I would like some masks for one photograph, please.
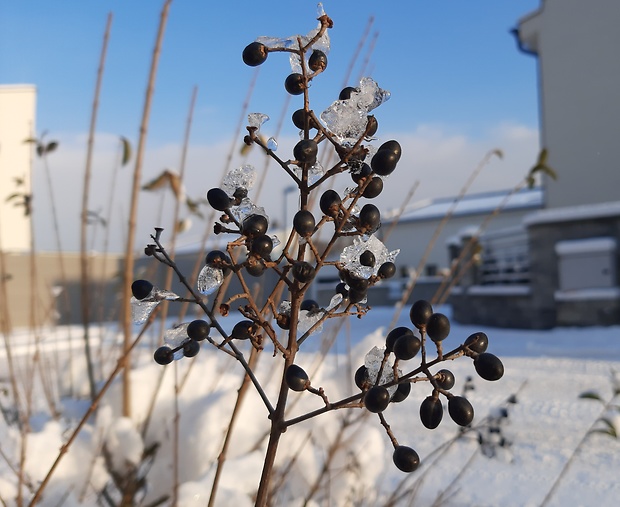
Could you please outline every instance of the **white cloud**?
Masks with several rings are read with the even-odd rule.
[[[374,202],[382,209],[398,207],[416,180],[421,182],[413,200],[456,195],[475,168],[488,151],[499,148],[504,154],[503,160],[494,159],[481,173],[469,192],[511,188],[521,181],[539,153],[537,130],[523,125],[504,123],[492,127],[485,135],[472,138],[441,125],[419,125],[414,132],[392,134],[380,140],[397,139],[402,145],[403,155],[396,170],[387,180],[383,192]],[[79,221],[86,153],[86,136],[82,134],[62,134],[54,137],[60,141],[58,151],[48,155],[61,231],[63,249],[79,249]],[[188,150],[185,181],[188,195],[194,199],[204,197],[206,191],[219,183],[231,151],[231,142],[212,145],[193,143]],[[98,133],[95,145],[89,209],[107,214],[114,171],[120,157],[120,142],[118,136]],[[141,192],[136,245],[146,244],[154,226],[171,227],[173,202],[171,193]],[[117,170],[117,180],[113,196],[112,220],[110,224],[110,249],[122,252],[134,166],[133,160],[127,166]],[[41,161],[36,161],[34,182],[36,227],[38,247],[43,250],[55,249],[49,198]],[[283,190],[291,184],[290,180],[273,161],[268,169],[259,204],[265,207],[274,220],[281,220],[283,212]],[[181,157],[181,145],[174,143],[153,147],[147,146],[142,178],[142,183],[151,179],[167,167],[178,171]],[[297,139],[292,137],[279,139],[278,156],[287,159]],[[265,166],[265,157],[254,147],[248,160],[262,173]],[[231,169],[244,162],[240,154],[242,144],[240,139],[232,148]],[[194,219],[194,229],[180,239],[184,244],[188,238],[202,236],[203,221]],[[351,184],[350,178],[344,174],[336,178],[334,188],[340,191]],[[95,249],[101,248],[105,230],[98,228],[94,242]],[[289,218],[295,203],[293,196],[288,195]]]

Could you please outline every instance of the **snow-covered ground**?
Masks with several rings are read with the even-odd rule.
[[[303,506],[311,491],[316,491],[305,505],[353,505],[368,506],[393,505],[498,506],[539,506],[558,480],[548,506],[617,506],[620,498],[620,440],[601,433],[586,434],[590,429],[607,427],[596,419],[604,415],[620,433],[620,409],[604,410],[602,402],[578,397],[585,391],[597,391],[605,403],[612,398],[612,373],[620,371],[620,327],[535,331],[483,329],[453,324],[444,349],[455,347],[474,331],[485,331],[490,339],[489,351],[503,358],[506,375],[495,383],[478,378],[470,359],[462,358],[434,369],[449,368],[458,380],[452,392],[462,394],[466,384],[475,387],[465,393],[476,411],[471,431],[462,432],[447,414],[437,430],[424,429],[418,418],[419,404],[430,392],[427,382],[413,384],[411,394],[404,402],[390,405],[384,415],[399,443],[415,448],[423,464],[412,474],[401,473],[391,462],[392,446],[377,416],[359,408],[329,412],[289,428],[282,438],[277,464],[282,478],[275,505]],[[115,383],[104,399],[97,414],[80,433],[51,480],[41,505],[108,505],[96,495],[110,480],[110,469],[122,474],[133,463],[147,479],[142,505],[147,505],[173,490],[174,379],[188,375],[179,396],[179,506],[206,506],[215,470],[215,465],[243,373],[235,361],[207,344],[196,358],[182,360],[164,368],[153,363],[151,338],[147,336],[134,357],[132,421],[120,417],[120,383]],[[340,328],[332,350],[323,357],[320,342],[331,338],[330,327],[306,341],[296,362],[308,372],[314,387],[323,387],[331,402],[357,392],[351,378],[371,347],[382,346],[393,308],[374,308],[362,319],[350,319]],[[227,456],[216,505],[241,507],[249,505],[259,479],[268,425],[265,408],[253,390],[244,402]],[[29,499],[89,403],[77,396],[62,398],[60,419],[51,418],[42,390],[37,389],[26,450],[24,499]],[[69,384],[83,395],[89,391],[81,358],[81,333],[76,327],[71,330],[73,353],[71,370],[68,366],[68,328],[42,333],[42,348],[52,393],[67,392]],[[0,496],[7,506],[15,503],[21,437],[16,425],[9,420],[12,398],[7,390],[1,396],[5,417],[1,422]],[[257,373],[271,399],[275,400],[282,362],[266,350],[259,359]],[[289,395],[289,418],[323,406],[321,398],[306,392]],[[12,337],[13,351],[22,381],[29,352],[28,335],[17,333]],[[99,368],[110,371],[116,350],[105,337],[94,346]],[[161,374],[163,379],[144,439],[141,434]],[[2,388],[10,389],[4,349],[0,353]],[[160,443],[154,458],[141,461],[143,451],[154,443]],[[106,466],[100,452],[104,443],[112,459]],[[327,456],[331,456],[328,475],[320,476]],[[410,325],[405,311],[397,325]],[[114,486],[105,488],[114,499]],[[579,447],[568,468],[563,467]],[[223,319],[226,329],[233,326]]]

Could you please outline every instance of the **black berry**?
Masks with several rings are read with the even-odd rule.
[[[399,383],[397,389],[393,395],[391,401],[395,403],[398,403],[403,401],[407,398],[410,393],[411,389],[411,383],[406,380],[405,382]]]
[[[474,410],[470,402],[466,398],[459,396],[453,396],[449,398],[448,405],[448,409],[450,416],[457,425],[466,426],[472,422],[474,415]]]
[[[299,95],[303,93],[305,88],[304,79],[302,74],[296,73],[292,73],[286,78],[285,83],[285,88],[288,93],[292,95]]]
[[[366,136],[371,137],[375,135],[378,129],[378,122],[375,117],[376,116],[370,115],[367,118],[367,131]]]
[[[327,57],[323,51],[319,50],[314,50],[309,58],[308,65],[311,70],[315,72],[320,70],[324,70],[327,65]]]
[[[250,339],[253,335],[254,330],[255,326],[253,322],[249,320],[244,320],[239,322],[234,326],[230,336],[235,339],[244,340]]]
[[[346,87],[340,92],[339,96],[339,100],[346,100],[350,99],[352,93],[355,92],[360,91],[356,88],[354,87]]]
[[[443,369],[438,371],[435,377],[437,384],[441,389],[448,390],[452,389],[455,383],[455,378],[452,372],[446,369]]]
[[[431,305],[428,301],[424,300],[417,300],[412,306],[410,312],[410,319],[416,328],[420,329],[425,328],[429,321],[433,313],[433,310]]]
[[[225,211],[230,208],[232,202],[230,198],[226,192],[220,188],[211,188],[207,193],[207,199],[211,207],[219,211]]]
[[[267,235],[262,235],[258,236],[252,240],[250,251],[258,257],[266,257],[272,252],[273,248],[273,240]]]
[[[421,343],[420,339],[412,335],[407,335],[399,337],[395,343],[393,349],[395,356],[400,360],[408,360],[414,357],[419,351],[421,347]]]
[[[316,162],[316,158],[318,151],[318,145],[314,140],[310,139],[305,139],[298,142],[295,146],[293,150],[293,154],[296,160],[301,163],[306,163],[312,165]]]
[[[362,179],[370,175],[372,171],[371,167],[367,164],[365,163],[364,162],[358,172],[351,172],[351,177],[354,182],[358,184]]]
[[[199,353],[200,349],[200,343],[197,341],[191,339],[186,341],[183,345],[183,353],[185,357],[194,357]]]
[[[266,46],[259,42],[253,42],[244,48],[242,55],[243,60],[246,65],[251,66],[256,66],[260,65],[267,59],[268,53]]]
[[[266,217],[258,214],[254,214],[247,217],[243,220],[242,227],[242,234],[248,237],[253,238],[266,233],[268,228],[268,221]]]
[[[385,387],[379,386],[374,386],[369,389],[364,397],[364,405],[370,412],[377,413],[384,411],[387,407],[390,401],[390,395],[388,391]]]
[[[209,336],[210,329],[210,325],[206,321],[202,320],[194,320],[188,325],[187,330],[188,337],[196,341],[201,341],[205,339]]]
[[[380,211],[375,205],[371,204],[367,204],[362,207],[359,216],[359,223],[361,228],[365,230],[369,230],[373,231],[377,229],[380,224],[381,218]]]
[[[477,332],[472,334],[465,340],[464,344],[470,348],[473,352],[482,353],[487,351],[488,345],[488,337],[485,333],[481,332]]]
[[[324,214],[328,216],[333,217],[337,216],[340,210],[341,199],[339,195],[336,191],[330,189],[324,192],[321,196],[319,204],[321,210]]]
[[[376,259],[374,253],[369,250],[365,250],[360,256],[360,263],[362,266],[373,267],[375,266]]]
[[[396,467],[400,470],[407,473],[414,472],[419,467],[420,461],[418,454],[414,449],[406,446],[397,446],[394,451],[393,456],[393,461]]]
[[[298,281],[302,283],[306,283],[310,281],[314,278],[315,274],[315,270],[313,266],[309,263],[305,261],[294,262],[292,269],[292,273],[294,278]]]
[[[383,180],[379,177],[375,176],[366,187],[362,193],[363,197],[370,199],[374,198],[381,194],[384,185]]]
[[[172,362],[174,354],[171,348],[167,346],[160,346],[154,353],[154,358],[155,362],[161,365],[166,365]]]
[[[474,366],[478,374],[484,379],[490,381],[495,381],[500,379],[504,373],[504,367],[500,359],[496,356],[490,353],[485,352],[478,355],[474,360]]]
[[[133,296],[138,300],[142,300],[149,296],[153,288],[153,284],[146,280],[137,280],[132,283],[131,288]]]
[[[391,278],[395,275],[396,271],[396,267],[394,263],[389,261],[382,264],[379,268],[377,275],[383,279],[387,279]]]
[[[433,313],[430,318],[426,326],[426,331],[428,335],[434,342],[438,342],[443,340],[449,335],[450,329],[450,323],[448,317],[443,314],[439,313]]]
[[[299,210],[295,215],[293,219],[293,226],[295,230],[300,236],[305,237],[311,235],[314,231],[316,223],[313,215],[310,211],[306,210]]]
[[[365,385],[369,382],[368,375],[368,370],[366,366],[362,364],[356,371],[354,377],[355,383],[359,389],[364,389]]]
[[[389,332],[386,338],[386,352],[392,352],[395,344],[398,339],[404,336],[414,336],[412,331],[409,328],[401,326],[395,328]]]
[[[386,176],[392,173],[395,169],[398,162],[398,158],[392,151],[386,150],[379,150],[374,155],[371,160],[371,167],[375,173],[382,176]]]
[[[441,401],[437,398],[433,396],[428,396],[422,403],[420,407],[420,418],[423,425],[429,429],[435,429],[441,422],[443,415],[443,409]]]
[[[300,306],[300,310],[305,311],[310,311],[310,312],[318,310],[320,308],[318,302],[312,299],[306,299],[304,300],[303,300]]]
[[[309,381],[307,373],[300,367],[294,364],[287,367],[285,374],[285,380],[289,388],[294,391],[300,392],[305,390],[309,386]]]

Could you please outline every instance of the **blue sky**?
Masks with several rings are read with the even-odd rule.
[[[503,137],[497,133],[503,128],[531,130],[529,137],[538,127],[536,59],[520,53],[510,32],[519,18],[538,7],[539,1],[458,0],[346,1],[324,1],[325,10],[335,22],[330,34],[332,45],[327,72],[313,82],[310,105],[319,112],[336,99],[353,54],[371,15],[375,17],[370,34],[347,84],[354,85],[366,58],[371,76],[393,97],[376,111],[380,128],[379,135],[423,135],[432,139],[460,139],[471,147],[479,143],[478,160],[484,155],[483,145],[492,150]],[[0,83],[34,83],[38,88],[37,131],[49,131],[68,151],[87,130],[97,66],[107,14],[114,14],[99,114],[99,133],[136,139],[155,34],[163,1],[149,0],[64,0],[60,2],[0,0]],[[192,87],[199,86],[192,140],[193,146],[229,145],[241,111],[241,106],[255,70],[245,66],[240,58],[243,47],[260,35],[285,36],[307,32],[316,26],[316,2],[306,0],[261,2],[209,2],[193,0],[173,0],[165,36],[150,125],[148,147],[152,152],[176,145],[181,141]],[[273,130],[286,96],[282,83],[291,69],[284,54],[272,54],[261,68],[249,109],[270,114]],[[428,197],[442,193],[439,185],[429,185]],[[294,126],[287,123],[282,135],[296,136]],[[293,97],[289,112],[301,106],[301,98]],[[397,201],[408,189],[401,189],[390,198]],[[373,52],[369,53],[370,40],[377,34]],[[507,177],[504,187],[511,187],[516,179]],[[531,153],[537,149],[530,138]],[[498,181],[488,188],[503,185]]]

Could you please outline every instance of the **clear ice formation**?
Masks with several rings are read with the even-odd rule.
[[[371,384],[375,385],[379,371],[384,358],[385,349],[380,349],[375,346],[368,353],[365,357],[365,365],[367,369],[368,378]],[[393,362],[388,358],[381,372],[381,376],[378,384],[381,385],[390,382],[394,380]],[[396,385],[387,388],[388,392],[393,395],[397,389]],[[401,373],[399,369],[399,375]]]
[[[165,331],[163,339],[166,344],[173,349],[178,347],[182,345],[189,340],[187,332],[187,328],[190,323],[182,323],[174,327]],[[179,360],[184,356],[183,349],[179,349],[181,350],[176,351],[173,356],[174,360]]]
[[[161,301],[148,300],[150,301],[141,300],[137,300],[133,295],[131,299],[131,303],[132,321],[136,324],[143,324],[148,318],[154,309],[159,303]]]
[[[209,266],[204,266],[198,275],[197,286],[197,290],[204,295],[209,295],[216,291],[221,285],[224,278],[222,269]]]
[[[233,217],[241,224],[248,216],[257,214],[264,216],[269,220],[269,218],[264,208],[259,206],[256,206],[248,197],[243,198],[238,206],[232,206],[230,209]]]
[[[317,310],[313,311],[301,310],[299,314],[297,331],[299,335],[303,335],[308,331],[324,316],[325,312],[324,310]],[[322,331],[323,325],[322,323],[314,329],[313,328],[311,335]]]
[[[308,170],[308,184],[311,185],[317,182],[320,178],[324,176],[325,172],[323,167],[319,161],[317,160],[315,164]],[[294,165],[293,170],[296,176],[300,179],[302,178],[302,168]]]
[[[376,274],[382,264],[389,261],[392,263],[400,251],[399,249],[389,252],[384,244],[374,235],[371,235],[365,239],[358,236],[355,237],[352,245],[344,248],[340,257],[340,262],[344,268],[356,277],[367,279]],[[375,263],[374,267],[364,266],[360,263],[360,255],[367,250],[371,251],[375,257]]]
[[[277,151],[278,145],[277,141],[274,137],[270,137],[267,142],[267,148],[273,152]]]
[[[135,324],[143,324],[148,318],[157,305],[164,300],[175,300],[179,299],[179,296],[173,292],[166,290],[160,289],[154,286],[148,296],[140,300],[139,300],[132,296],[130,300],[132,320]]]
[[[386,101],[390,98],[390,92],[382,89],[378,85],[372,78],[364,77],[360,81],[357,91],[352,92],[350,98],[345,100],[336,100],[319,116],[329,130],[335,135],[342,144],[349,145],[354,145],[366,130],[368,113]]]
[[[248,116],[248,126],[256,128],[259,132],[262,124],[269,120],[269,116],[263,113],[250,113]]]
[[[222,183],[221,188],[226,192],[228,196],[232,198],[237,188],[242,188],[249,191],[254,185],[257,179],[257,171],[251,164],[246,164],[229,171],[225,176]]]

